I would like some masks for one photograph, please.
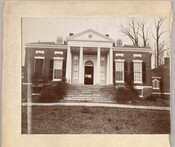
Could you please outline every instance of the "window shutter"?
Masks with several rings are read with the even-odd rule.
[[[126,62],[124,62],[124,77],[125,83],[127,81],[128,75],[128,63]]]
[[[115,72],[116,68],[115,70],[115,64],[117,63],[113,62],[113,84],[115,84],[116,78],[115,80],[115,76],[116,70]]]
[[[35,77],[40,78],[42,76],[43,70],[43,59],[36,59],[35,62]]]
[[[63,79],[65,79],[65,75],[66,67],[66,62],[67,61],[63,60],[63,70],[62,75]]]
[[[142,79],[143,83],[146,83],[146,63],[142,63]]]
[[[130,65],[130,76],[132,83],[134,80],[134,75],[133,62],[131,62]]]
[[[49,80],[52,80],[53,78],[53,60],[50,60],[49,73]]]

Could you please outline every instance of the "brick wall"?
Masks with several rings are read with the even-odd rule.
[[[138,85],[146,86],[150,86],[152,85],[151,78],[151,54],[149,53],[143,52],[145,53],[141,52],[128,52],[122,51],[124,52],[120,51],[114,51],[113,57],[114,61],[115,64],[115,59],[124,59],[126,63],[127,62],[128,63],[127,66],[128,70],[127,68],[128,72],[129,70],[128,75],[129,77],[131,65],[130,63],[134,61],[132,60],[142,60],[143,62],[144,64],[145,62],[146,68],[146,81],[142,84],[135,84],[137,87],[137,85],[140,86]],[[133,54],[140,54],[143,56],[141,57],[133,57]],[[115,56],[117,52],[119,54],[124,54],[124,56],[123,57],[119,56]]]
[[[64,49],[51,49],[53,48],[46,49],[48,48],[44,49],[28,48],[26,48],[25,62],[24,71],[24,78],[23,82],[27,83],[31,83],[32,81],[31,82],[30,78],[34,77],[35,63],[35,56],[37,56],[46,57],[44,58],[43,67],[43,75],[46,80],[49,80],[49,74],[50,64],[50,60],[53,60],[53,57],[61,57],[65,58],[63,60],[63,74],[62,76],[64,79],[65,75],[66,61],[66,57],[67,51]],[[63,52],[63,56],[62,54],[54,54],[55,51],[61,51]],[[44,54],[36,54],[36,51],[44,51]]]

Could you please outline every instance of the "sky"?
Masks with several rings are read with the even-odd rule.
[[[23,55],[22,62],[24,65],[25,45],[26,43],[35,42],[41,41],[42,42],[56,41],[57,37],[60,36],[64,39],[66,39],[69,35],[69,33],[73,33],[75,34],[88,29],[91,28],[103,34],[109,34],[109,37],[115,40],[122,39],[123,43],[123,44],[132,45],[132,44],[131,40],[120,31],[120,27],[122,23],[123,26],[127,25],[129,18],[127,17],[81,17],[83,18],[77,17],[65,17],[67,18],[61,17],[57,17],[41,18],[33,17],[31,18],[22,18],[22,47]],[[143,18],[133,18],[136,20],[140,22],[141,21],[145,21],[146,23],[146,29],[149,28],[150,36],[150,40],[149,40],[152,46],[154,46],[154,41],[152,35],[155,32],[154,19],[159,19],[155,17],[145,17]],[[162,30],[166,32],[162,35],[162,40],[166,40],[164,41],[168,43],[167,44],[168,47],[169,37],[169,20],[167,17],[162,26]]]

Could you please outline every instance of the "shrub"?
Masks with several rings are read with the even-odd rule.
[[[125,87],[118,87],[117,92],[116,90],[116,94],[115,98],[116,96],[116,101],[120,103],[131,102],[135,102],[136,99],[138,99],[138,90],[134,88],[133,82],[128,78],[125,82]]]
[[[116,90],[116,94],[115,98],[116,96],[116,101],[120,103],[124,103],[130,101],[131,99],[130,94],[130,90],[128,88],[124,87],[118,87],[117,92]]]
[[[38,97],[38,102],[57,102],[61,100],[59,99],[62,99],[66,93],[67,85],[66,83],[61,81],[62,82],[53,82],[48,85],[43,86],[41,91],[40,94],[39,99]]]
[[[129,89],[130,97],[131,101],[133,102],[137,99],[139,98],[138,94],[139,96],[138,91],[138,90],[134,88],[134,86],[132,80],[128,79],[126,81],[125,87]]]
[[[151,95],[145,98],[147,99],[145,100],[150,101],[156,101],[156,96]]]

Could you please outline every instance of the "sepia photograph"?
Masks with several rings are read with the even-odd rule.
[[[125,17],[28,17],[21,18],[21,37],[22,61],[21,106],[21,133],[24,134],[170,134],[170,66],[171,58],[169,33],[170,35],[169,21],[169,17],[130,17]]]

